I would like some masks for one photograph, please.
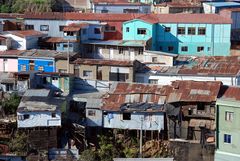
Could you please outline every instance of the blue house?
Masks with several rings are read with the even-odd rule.
[[[184,55],[193,55],[222,56],[226,56],[230,54],[230,39],[231,21],[230,19],[222,18],[221,16],[212,14],[166,14],[154,15],[148,14],[150,15],[145,15],[133,20],[129,21],[123,23],[123,40],[143,40],[147,42],[147,44],[151,44],[149,50],[161,51],[166,52]]]
[[[208,3],[203,3],[204,13],[208,13],[206,14],[213,13],[219,13],[220,10],[230,8],[240,8],[240,3],[234,2],[206,2]]]
[[[55,72],[55,55],[56,57],[59,53],[55,51],[43,50],[31,50],[22,53],[18,55],[18,71],[36,71],[51,72]]]

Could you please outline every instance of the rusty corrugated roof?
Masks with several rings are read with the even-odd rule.
[[[99,65],[114,66],[133,66],[133,61],[121,61],[115,60],[99,59],[87,59],[80,58],[76,59],[73,63],[75,64],[92,65]]]
[[[220,87],[223,83],[216,81],[208,81],[204,82],[192,81],[175,81],[170,85],[161,86],[159,85],[144,84],[124,83],[117,83],[117,85],[113,85],[109,93],[103,97],[103,104],[102,109],[109,111],[119,111],[121,106],[126,103],[144,103],[161,104],[179,102],[215,102],[217,98]]]

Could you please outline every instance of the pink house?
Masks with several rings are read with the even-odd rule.
[[[0,51],[0,72],[18,72],[18,53],[19,55],[20,51],[13,50],[10,50],[6,51]]]

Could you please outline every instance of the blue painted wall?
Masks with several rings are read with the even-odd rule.
[[[34,71],[38,71],[39,67],[39,66],[43,66],[44,70],[44,72],[55,72],[55,61],[51,59],[40,59],[24,58],[19,58],[18,61],[18,70],[19,72],[23,70],[21,69],[22,65],[25,65],[26,67],[26,71],[29,71],[30,70],[30,66],[29,64],[30,60],[34,60],[34,65],[35,63],[34,70]]]
[[[68,50],[67,46],[66,48],[64,48],[64,44],[67,45],[68,45],[68,43],[58,43],[56,46],[56,51],[63,52],[67,52]],[[79,45],[81,44],[77,43],[69,43],[69,45],[72,45],[72,47],[69,47],[69,52],[77,52],[79,49]]]
[[[225,56],[230,55],[230,42],[231,24],[186,24],[168,23],[150,24],[141,20],[137,20],[129,21],[123,23],[123,40],[147,40],[152,36],[152,50],[168,52],[185,55],[201,55],[214,56],[218,55],[221,56]],[[137,35],[137,28],[147,28],[147,35]],[[202,27],[206,28],[206,35],[198,35],[198,27]],[[181,35],[177,34],[177,27],[185,27],[185,34]],[[188,27],[195,27],[195,34],[193,35],[188,34]],[[198,47],[204,47],[204,50],[200,52],[196,51]],[[189,47],[187,51],[182,51],[181,48],[185,46]],[[170,27],[170,32],[165,32],[165,27]],[[173,47],[173,50],[171,51],[168,50],[169,47]],[[129,27],[129,32],[125,32],[127,27]]]

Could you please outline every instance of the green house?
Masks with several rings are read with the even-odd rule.
[[[217,110],[216,117],[216,146],[215,161],[236,161],[240,160],[240,125],[239,127],[240,119],[240,88],[236,87],[225,87],[223,94],[223,96],[217,100],[216,105]]]

